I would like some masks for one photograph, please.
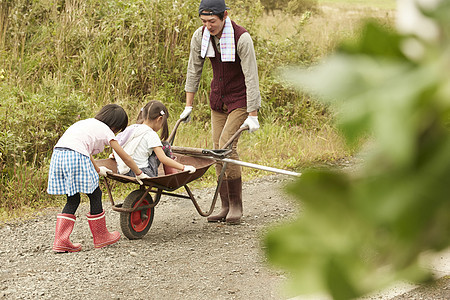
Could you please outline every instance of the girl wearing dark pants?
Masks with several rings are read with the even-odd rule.
[[[101,109],[94,118],[83,120],[76,123],[69,127],[57,143],[53,152],[50,164],[47,193],[52,194],[67,194],[67,203],[57,218],[53,248],[54,252],[77,252],[81,250],[81,244],[77,243],[73,244],[69,238],[76,220],[75,213],[80,203],[80,193],[86,193],[90,200],[90,212],[87,216],[94,243],[95,248],[100,248],[115,243],[120,239],[120,235],[117,231],[110,233],[106,227],[105,214],[102,207],[102,195],[99,185],[99,174],[104,176],[111,171],[104,167],[98,167],[92,156],[101,152],[109,144],[135,173],[138,181],[149,177],[141,172],[131,157],[127,155],[115,139],[115,134],[127,127],[128,118],[123,108],[115,104],[108,104]]]

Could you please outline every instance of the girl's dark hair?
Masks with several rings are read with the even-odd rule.
[[[166,141],[169,135],[168,122],[167,122],[169,115],[168,111],[164,104],[156,100],[152,100],[145,105],[141,110],[138,117],[138,123],[142,123],[145,120],[153,120],[161,116],[162,116],[163,120],[162,131],[160,137],[162,141]]]
[[[101,108],[99,112],[95,115],[95,119],[101,121],[110,127],[113,132],[117,133],[124,130],[128,124],[128,118],[127,114],[124,109],[120,106],[116,104],[107,104]]]

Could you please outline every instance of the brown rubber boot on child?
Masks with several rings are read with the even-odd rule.
[[[229,198],[229,211],[226,217],[226,223],[231,225],[240,224],[243,213],[242,196],[242,180],[240,176],[239,178],[228,180]]]
[[[221,210],[218,214],[213,216],[209,216],[207,219],[208,222],[221,222],[225,221],[227,215],[229,210],[229,203],[228,188],[228,184],[227,180],[223,180],[220,188],[219,191],[220,196],[222,205]]]
[[[75,215],[63,213],[57,214],[57,219],[55,233],[55,239],[53,245],[53,251],[60,253],[69,252],[77,252],[81,250],[81,244],[77,243],[73,244],[70,240],[69,237],[73,230],[76,218]]]

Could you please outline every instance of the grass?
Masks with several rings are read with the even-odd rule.
[[[367,19],[374,19],[386,24],[393,24],[395,11],[395,1],[356,1],[351,1],[338,0],[334,1],[320,1],[320,11],[312,14],[303,23],[300,17],[296,16],[287,16],[279,12],[265,15],[260,19],[261,25],[259,35],[281,41],[293,35],[298,34],[300,41],[309,44],[311,49],[316,49],[317,58],[320,58],[330,53],[337,45],[341,40],[354,38],[359,35],[359,30],[363,21]]]
[[[354,7],[355,5],[363,7],[369,7],[383,9],[395,9],[396,5],[396,0],[318,0],[319,5],[331,5],[336,6],[340,5],[350,7],[348,6]]]

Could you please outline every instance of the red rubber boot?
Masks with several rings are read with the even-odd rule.
[[[55,233],[55,239],[53,245],[53,251],[60,253],[69,252],[77,252],[81,250],[81,244],[77,243],[73,244],[70,240],[69,237],[72,232],[75,223],[76,217],[70,214],[61,213],[57,215],[57,219]]]
[[[116,231],[111,233],[106,229],[105,211],[97,215],[91,215],[89,212],[87,215],[89,226],[93,236],[94,248],[101,248],[106,246],[117,242],[120,238],[120,233]]]

